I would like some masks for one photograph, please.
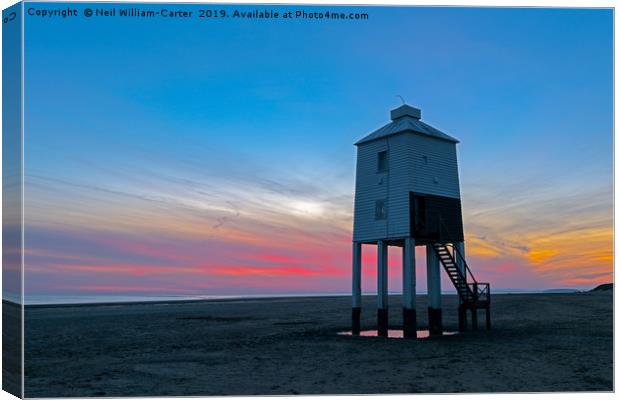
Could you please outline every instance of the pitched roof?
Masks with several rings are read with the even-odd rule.
[[[458,140],[425,123],[420,120],[421,114],[421,110],[407,105],[403,105],[391,111],[391,116],[392,122],[389,123],[368,135],[355,143],[357,145],[383,138],[403,132],[413,132],[456,143],[460,142]]]

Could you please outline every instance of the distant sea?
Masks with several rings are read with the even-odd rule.
[[[282,293],[278,294],[262,294],[228,295],[119,295],[115,294],[95,295],[29,295],[25,296],[25,305],[80,304],[113,303],[142,302],[157,302],[178,301],[201,300],[252,299],[277,298],[298,297],[320,297],[343,296],[350,296],[351,293]],[[525,294],[548,293],[568,293],[577,292],[580,290],[574,289],[548,289],[544,290],[522,289],[507,289],[494,289],[491,294]],[[446,291],[441,294],[448,295],[454,295],[455,291]],[[400,292],[394,292],[389,295],[400,295]],[[426,295],[426,292],[418,292],[417,295]],[[376,295],[373,293],[364,293],[364,295]],[[17,299],[6,299],[15,302]]]
[[[200,300],[216,300],[239,299],[283,298],[292,297],[314,297],[318,296],[322,297],[331,296],[344,296],[347,294],[341,293],[309,293],[305,294],[262,294],[240,295],[118,295],[114,294],[98,295],[29,295],[25,297],[25,305],[76,304],[113,303],[140,302],[158,302],[177,301]]]

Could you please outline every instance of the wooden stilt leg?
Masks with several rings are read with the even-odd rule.
[[[377,318],[378,332],[378,336],[388,336],[388,255],[388,245],[383,241],[379,241],[377,245],[378,249],[377,253],[378,257],[378,272],[377,276],[378,294],[377,298],[378,302]]]
[[[352,263],[352,335],[359,335],[361,328],[361,259],[362,243],[353,242]]]
[[[430,243],[427,247],[427,280],[428,302],[428,316],[429,330],[431,335],[441,335],[443,331],[442,322],[441,290],[440,269],[440,262],[432,245]]]
[[[458,317],[459,331],[463,332],[467,330],[467,308],[462,303],[458,308]]]
[[[403,333],[405,338],[415,338],[417,334],[416,311],[416,291],[415,258],[415,240],[412,238],[406,238],[403,248],[403,306]]]
[[[490,309],[490,308],[491,307],[487,307],[486,310],[486,329],[489,330],[491,329]]]
[[[477,308],[473,307],[471,308],[472,318],[472,329],[477,331],[478,327]]]

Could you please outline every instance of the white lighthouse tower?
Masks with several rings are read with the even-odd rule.
[[[490,327],[489,311],[490,303],[489,284],[475,281],[464,258],[465,251],[456,148],[458,140],[421,121],[421,110],[407,105],[403,105],[391,111],[391,122],[356,142],[357,155],[353,239],[353,288],[352,321],[354,334],[360,333],[361,293],[361,259],[362,245],[377,245],[378,334],[384,336],[388,334],[387,269],[388,246],[397,246],[403,249],[403,328],[405,337],[416,337],[416,299],[415,246],[426,246],[427,262],[428,311],[430,334],[442,334],[441,280],[441,265],[452,281],[460,298],[459,315],[459,329],[466,329],[466,311],[471,309],[473,327],[477,327],[477,309],[482,308],[486,310],[487,329]]]

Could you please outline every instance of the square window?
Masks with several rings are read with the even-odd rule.
[[[385,172],[388,170],[388,166],[387,151],[380,151],[378,154],[378,165],[377,172]]]
[[[387,218],[386,217],[386,209],[385,200],[377,200],[376,202],[375,215],[375,219],[379,220]]]

